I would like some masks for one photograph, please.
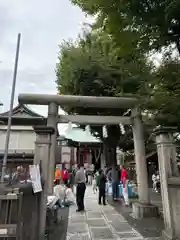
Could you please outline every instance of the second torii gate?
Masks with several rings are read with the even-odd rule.
[[[157,214],[157,207],[152,206],[150,203],[148,189],[148,181],[146,161],[145,152],[145,147],[142,121],[141,116],[141,112],[137,107],[139,102],[138,98],[132,97],[97,97],[85,96],[63,95],[32,94],[19,94],[19,102],[23,104],[48,105],[48,116],[47,125],[53,127],[55,130],[54,134],[52,135],[50,157],[48,172],[48,178],[49,192],[52,192],[54,175],[55,159],[56,138],[57,130],[57,123],[66,123],[71,122],[79,124],[92,125],[119,125],[120,123],[124,125],[132,125],[133,130],[134,144],[135,156],[138,190],[139,199],[138,203],[133,204],[133,212],[135,218],[151,217]],[[64,105],[73,107],[96,108],[111,108],[115,109],[126,108],[132,108],[131,117],[109,116],[102,116],[72,115],[58,116],[58,107],[61,106],[66,106]]]

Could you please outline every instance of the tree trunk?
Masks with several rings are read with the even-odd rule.
[[[112,147],[110,147],[105,144],[103,146],[103,152],[105,156],[105,161],[107,166],[112,167],[117,165],[117,161],[116,150],[116,146]]]

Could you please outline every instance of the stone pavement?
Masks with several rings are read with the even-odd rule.
[[[69,216],[67,233],[66,240],[123,240],[127,239],[128,240],[139,240],[144,238],[135,230],[131,227],[122,215],[115,210],[112,206],[108,205],[104,206],[102,205],[98,205],[97,199],[97,195],[92,193],[92,187],[88,186],[86,189],[85,200],[85,205],[86,211],[81,213],[76,212],[76,206],[74,205],[70,207],[69,212]]]

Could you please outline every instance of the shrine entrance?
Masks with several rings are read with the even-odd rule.
[[[153,210],[155,207],[150,204],[149,199],[148,181],[146,161],[145,153],[145,149],[142,119],[140,110],[138,107],[139,102],[138,98],[132,97],[99,97],[85,96],[63,95],[30,94],[20,94],[18,100],[19,98],[19,103],[25,104],[44,105],[48,105],[48,112],[47,127],[53,128],[50,139],[50,145],[49,158],[45,157],[47,162],[42,163],[45,165],[44,169],[45,173],[43,174],[47,185],[47,192],[52,194],[53,188],[53,184],[55,163],[55,159],[57,128],[57,123],[66,123],[70,122],[82,125],[120,125],[118,124],[127,125],[132,125],[134,141],[134,147],[136,167],[137,179],[139,202],[133,204],[133,209],[134,217],[141,218],[148,215],[151,216],[157,212]],[[122,108],[127,109],[131,109],[131,117],[119,116],[101,116],[97,115],[93,116],[81,115],[58,115],[58,107],[61,106],[66,106],[64,105],[73,107],[94,108],[99,108],[118,109]],[[35,153],[35,158],[36,162],[41,160]]]

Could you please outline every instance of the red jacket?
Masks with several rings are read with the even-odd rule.
[[[62,179],[64,180],[68,180],[68,172],[65,168],[63,171],[62,169]]]
[[[121,176],[121,180],[123,183],[124,179],[128,180],[128,175],[126,169],[122,169]]]

